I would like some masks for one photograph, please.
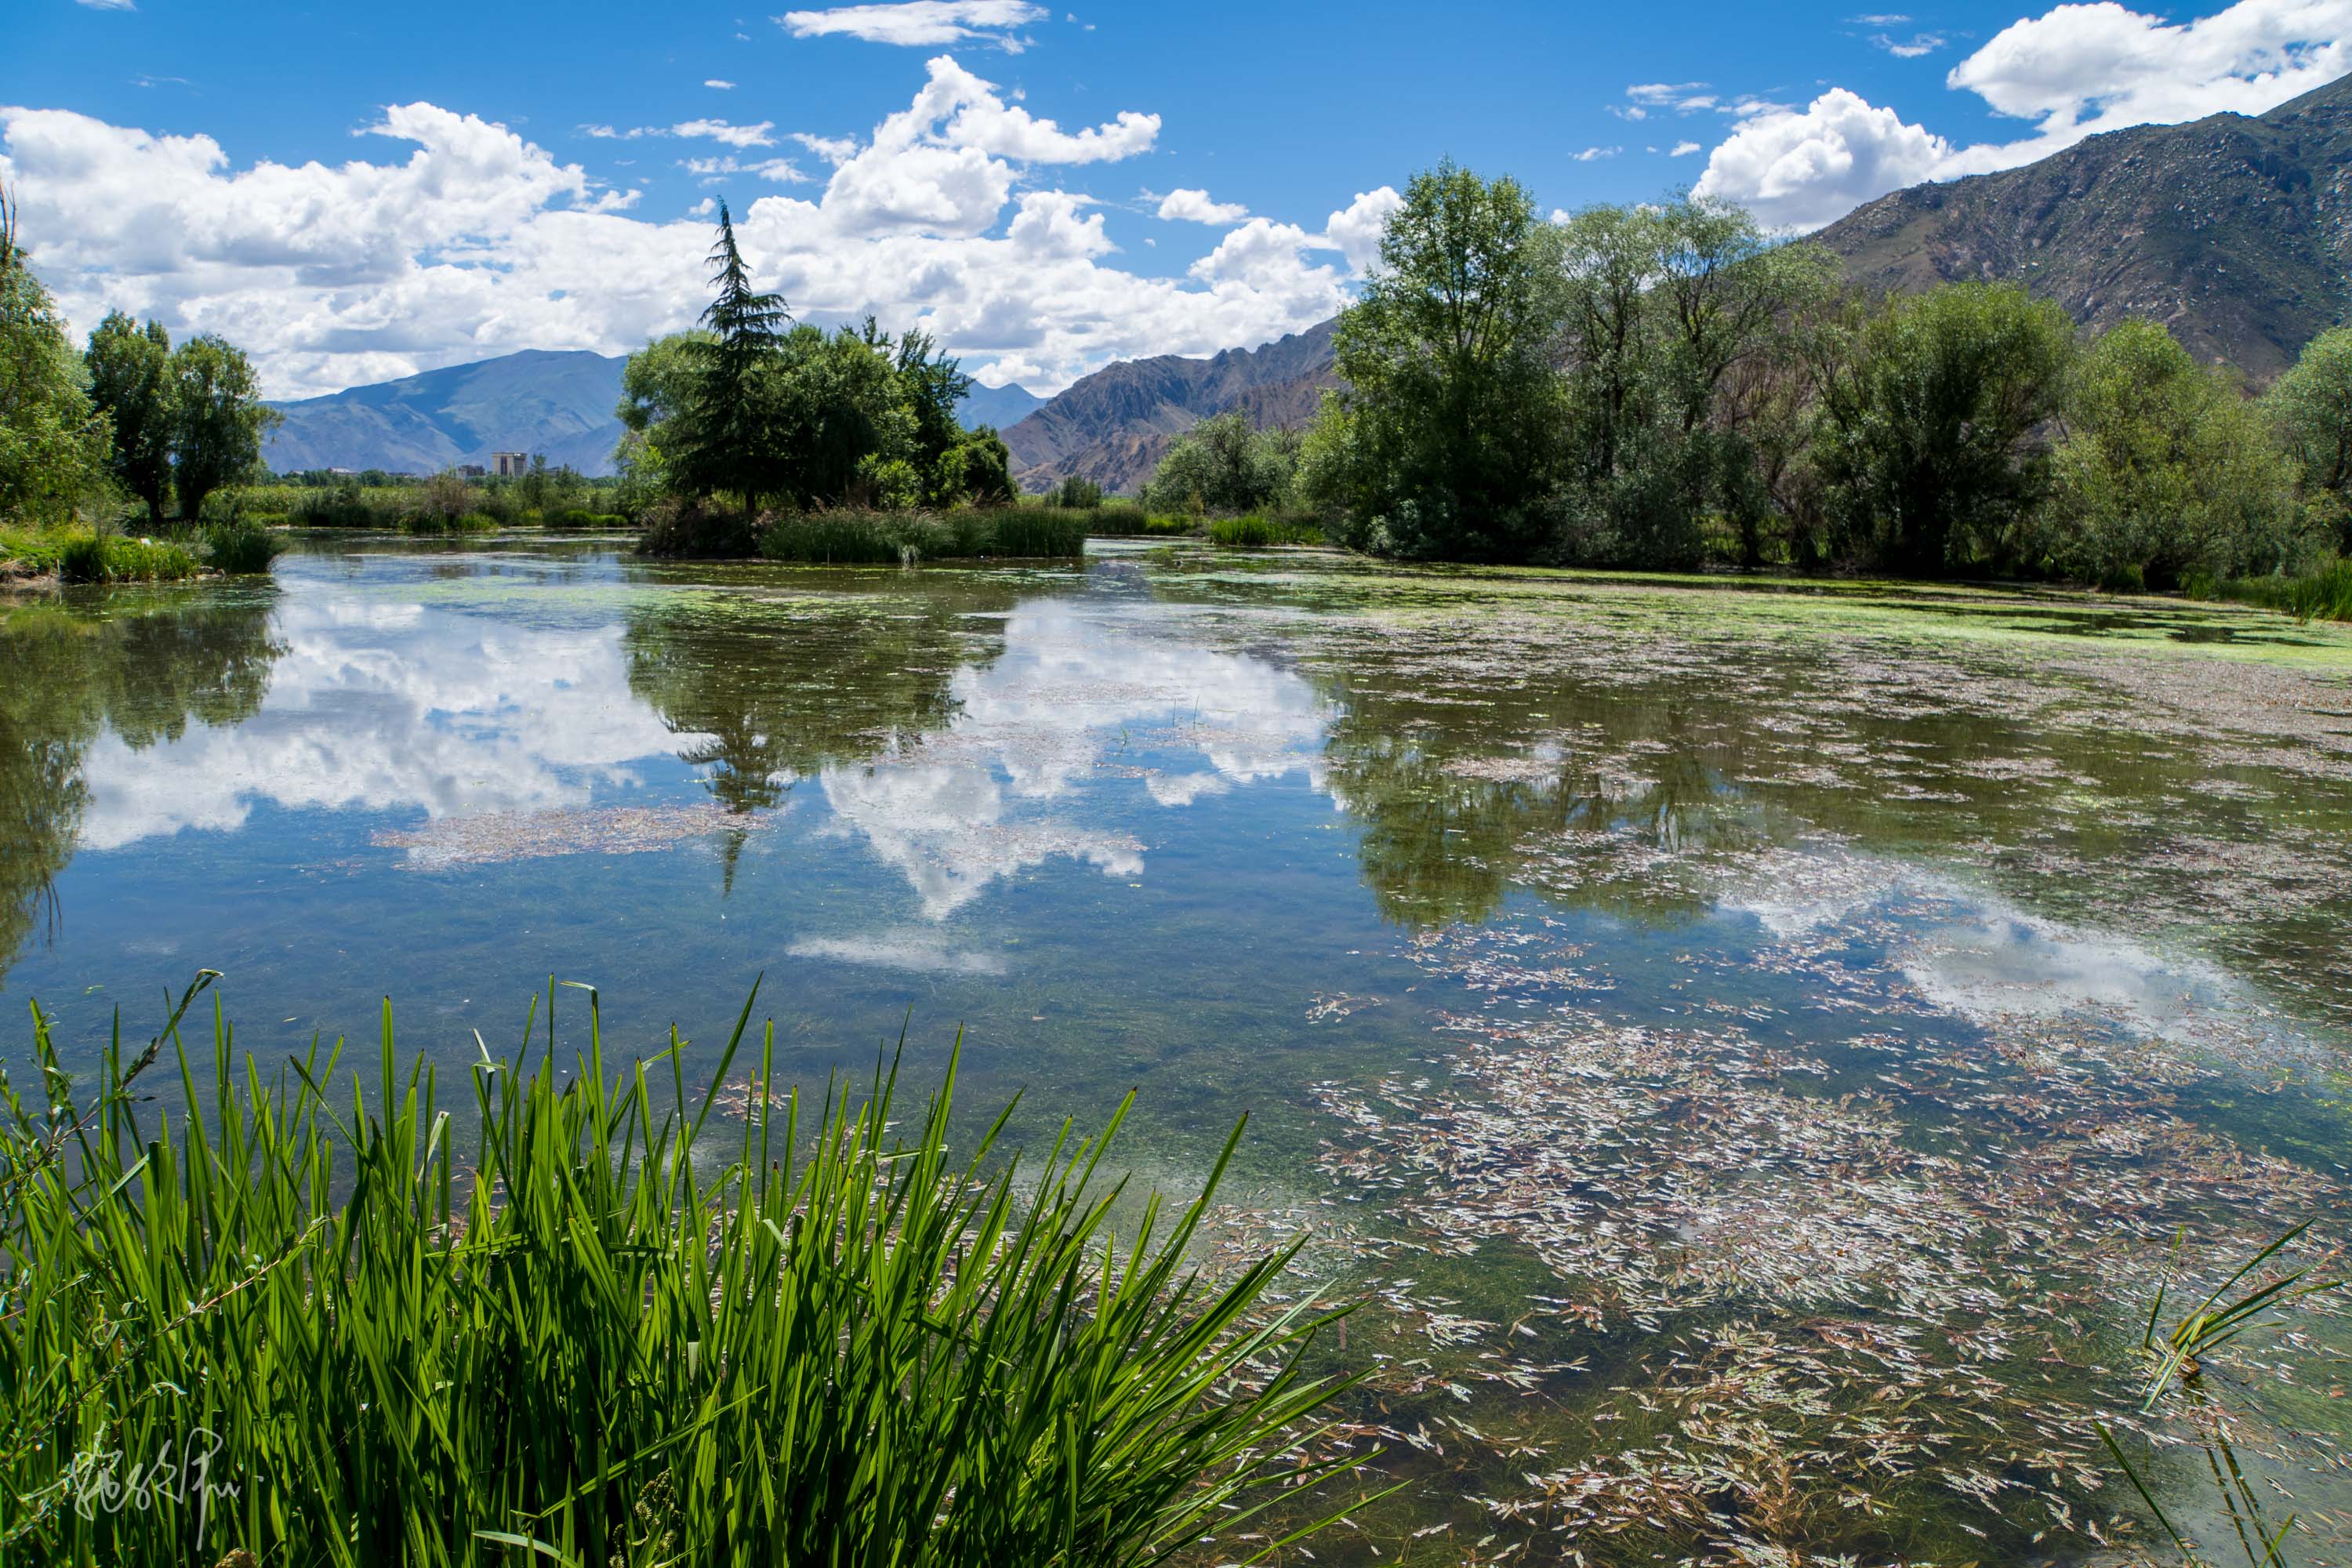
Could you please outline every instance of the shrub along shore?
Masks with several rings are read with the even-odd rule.
[[[46,1016],[34,1008],[38,1083],[0,1086],[0,1245],[5,1247],[9,1308],[0,1318],[0,1481],[13,1504],[0,1548],[31,1560],[184,1565],[230,1562],[677,1563],[1140,1564],[1208,1534],[1232,1539],[1261,1508],[1329,1477],[1333,1464],[1311,1459],[1317,1411],[1345,1384],[1303,1376],[1298,1359],[1329,1315],[1265,1297],[1295,1247],[1205,1281],[1185,1261],[1226,1160],[1171,1225],[1155,1199],[1130,1237],[1116,1234],[1103,1163],[1126,1106],[1091,1140],[1065,1131],[1032,1172],[999,1150],[1004,1118],[950,1152],[952,1071],[908,1132],[890,1132],[898,1068],[810,1106],[774,1086],[772,1028],[748,1040],[749,1001],[704,1089],[688,1091],[683,1041],[646,1060],[606,1061],[589,989],[584,1049],[558,1066],[551,985],[542,1048],[468,1073],[474,1132],[458,1133],[430,1064],[399,1058],[388,1004],[375,1062],[337,1091],[340,1042],[274,1070],[236,1055],[216,1000],[208,1052],[181,1036],[206,971],[144,1049],[110,1048],[96,1080],[64,1070]],[[79,1506],[159,1461],[195,1479],[122,1509]]]

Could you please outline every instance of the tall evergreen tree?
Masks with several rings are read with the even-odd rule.
[[[172,447],[176,432],[175,386],[171,368],[171,344],[162,323],[151,320],[143,329],[121,311],[113,311],[93,331],[85,358],[93,403],[112,420],[111,472],[123,489],[146,505],[151,525],[160,525],[171,480]]]
[[[700,319],[713,336],[698,349],[702,362],[686,447],[673,458],[678,478],[695,491],[729,490],[740,495],[747,510],[757,511],[761,500],[778,494],[781,487],[763,432],[765,405],[753,383],[777,358],[784,328],[792,320],[782,295],[756,289],[732,229],[730,211],[721,201],[718,238],[708,258],[715,297]]]

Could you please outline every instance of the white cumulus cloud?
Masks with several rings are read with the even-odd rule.
[[[1802,110],[1775,110],[1749,116],[1714,152],[1694,191],[1699,195],[1728,197],[1748,206],[1769,225],[1810,229],[1828,223],[1863,202],[1896,188],[1935,177],[1954,155],[1950,143],[1918,126],[1906,124],[1892,110],[1876,107],[1844,88],[1826,91]]]
[[[1402,196],[1391,187],[1383,185],[1370,192],[1359,194],[1347,208],[1332,213],[1325,225],[1323,247],[1341,251],[1352,271],[1360,276],[1369,272],[1378,258],[1379,247],[1388,219],[1402,204]]]
[[[1236,222],[1249,216],[1244,204],[1214,202],[1205,189],[1179,188],[1170,192],[1159,204],[1156,216],[1164,220],[1198,222],[1207,224],[1228,224]]]

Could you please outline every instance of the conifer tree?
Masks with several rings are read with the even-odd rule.
[[[688,449],[677,455],[681,477],[696,490],[731,490],[740,497],[747,511],[757,512],[760,501],[778,492],[762,426],[762,403],[752,383],[779,352],[782,327],[793,320],[781,295],[756,289],[737,242],[728,206],[721,201],[718,240],[709,257],[715,297],[699,320],[712,335],[703,347]]]

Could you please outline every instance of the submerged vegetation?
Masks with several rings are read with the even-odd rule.
[[[96,1081],[68,1075],[37,1007],[33,1089],[5,1084],[0,1225],[12,1309],[0,1322],[0,1456],[10,1552],[51,1560],[163,1564],[223,1561],[452,1563],[495,1556],[632,1565],[822,1561],[960,1564],[1144,1564],[1211,1532],[1223,1536],[1339,1468],[1307,1457],[1316,1411],[1345,1384],[1303,1376],[1297,1358],[1328,1318],[1307,1300],[1260,1312],[1291,1254],[1278,1249],[1212,1283],[1187,1261],[1225,1161],[1172,1225],[1154,1200],[1123,1237],[1101,1164],[1126,1108],[1094,1139],[1063,1131],[1032,1173],[996,1147],[1004,1121],[950,1152],[953,1073],[906,1133],[892,1132],[897,1069],[807,1107],[775,1083],[772,1027],[752,1069],[731,1079],[752,1008],[748,1001],[705,1091],[688,1092],[682,1040],[646,1060],[607,1062],[593,990],[582,1052],[558,1066],[552,986],[540,1060],[479,1061],[454,1116],[431,1067],[399,1060],[387,1006],[378,1059],[338,1110],[339,1050],[311,1050],[269,1072],[236,1054],[215,1002],[211,1050],[191,1049],[179,1032],[207,971],[142,1050],[110,1049]],[[134,1465],[184,1456],[198,1482],[124,1510],[80,1506]],[[148,1074],[179,1079],[156,1110]]]

